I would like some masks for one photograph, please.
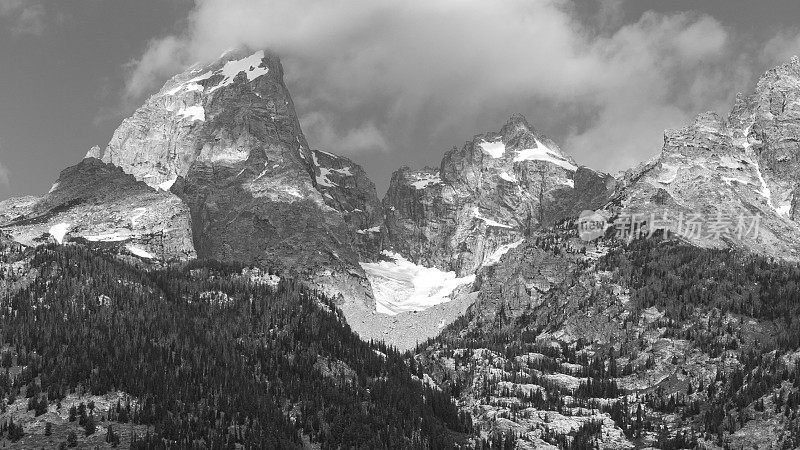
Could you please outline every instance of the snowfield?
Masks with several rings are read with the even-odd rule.
[[[576,171],[577,167],[569,162],[556,152],[546,146],[537,139],[536,142],[537,148],[519,150],[513,161],[515,162],[530,161],[542,161],[551,163],[561,167],[569,171]]]
[[[360,263],[365,272],[372,286],[376,302],[376,311],[382,314],[395,315],[402,312],[415,311],[421,311],[436,305],[450,301],[450,296],[457,287],[474,282],[475,274],[458,278],[454,272],[445,272],[438,269],[415,264],[396,253],[385,251],[382,253],[393,260],[370,263]]]

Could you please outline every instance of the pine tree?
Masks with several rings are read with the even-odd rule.
[[[85,436],[89,436],[95,433],[96,429],[95,418],[93,414],[89,414],[86,419],[84,424]]]

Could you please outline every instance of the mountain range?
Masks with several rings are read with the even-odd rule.
[[[666,131],[660,155],[615,176],[582,166],[521,115],[446,152],[438,167],[396,169],[382,200],[364,170],[350,159],[310,146],[303,133],[277,56],[268,51],[234,50],[210,64],[198,64],[173,77],[117,128],[106,148],[93,147],[77,165],[64,169],[47,194],[0,201],[0,227],[10,252],[22,255],[5,261],[6,271],[41,276],[33,249],[73,245],[121,259],[147,273],[198,262],[237,265],[267,272],[324,298],[320,305],[342,311],[341,320],[364,341],[381,342],[406,353],[403,362],[419,383],[446,394],[468,419],[442,420],[465,448],[512,444],[520,448],[746,448],[795,448],[798,428],[796,403],[798,342],[791,326],[793,310],[776,313],[781,298],[794,298],[800,234],[800,64],[797,58],[762,75],[752,95],[738,95],[728,116],[706,111],[684,128]],[[607,231],[598,240],[581,239],[577,229],[585,211],[601,218]],[[30,288],[15,277],[3,283],[8,297]],[[759,268],[721,273],[691,274],[719,266]],[[433,440],[418,437],[400,446],[436,446]],[[324,432],[304,430],[310,446]],[[661,241],[638,239],[642,232]]]

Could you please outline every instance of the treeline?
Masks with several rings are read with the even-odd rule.
[[[122,390],[138,401],[126,415],[134,422],[151,426],[152,431],[135,439],[134,446],[144,448],[204,445],[216,449],[240,444],[246,448],[299,448],[302,434],[326,448],[356,447],[381,448],[404,446],[419,448],[448,448],[469,425],[446,394],[415,381],[403,357],[394,348],[363,342],[351,331],[331,301],[287,279],[275,286],[254,282],[241,273],[242,267],[213,263],[145,270],[77,245],[38,248],[29,265],[36,278],[27,287],[3,299],[0,311],[0,337],[12,348],[14,360],[25,367],[21,374],[0,384],[2,395],[10,399],[26,391],[34,408],[57,402],[79,387],[97,395]]]

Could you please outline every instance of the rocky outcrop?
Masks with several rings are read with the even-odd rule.
[[[8,220],[0,226],[12,235],[15,240],[26,245],[33,245],[53,238],[52,228],[62,228],[70,239],[81,239],[99,245],[123,247],[128,246],[164,260],[195,258],[189,210],[179,198],[168,192],[156,190],[128,175],[119,168],[94,158],[86,158],[77,165],[64,170],[50,192],[40,198],[22,202],[5,201],[0,207]]]
[[[476,136],[460,149],[455,148],[446,153],[439,168],[427,168],[418,171],[402,168],[394,173],[384,204],[388,245],[416,262],[455,271],[461,275],[472,273],[488,260],[494,260],[503,247],[523,239],[539,226],[549,226],[569,217],[576,217],[581,210],[597,208],[607,202],[614,190],[616,182],[612,177],[578,166],[571,158],[563,154],[554,142],[534,130],[521,115],[512,117],[499,131]]]
[[[315,187],[322,193],[325,203],[341,213],[350,234],[354,239],[355,248],[362,260],[374,260],[381,251],[381,227],[383,223],[383,211],[374,184],[360,166],[348,159],[328,152],[315,150],[312,154],[312,162],[311,169],[314,173]]]
[[[769,71],[759,80],[755,93],[748,97],[738,95],[731,113],[726,119],[710,112],[699,115],[693,124],[680,129],[666,131],[663,150],[659,157],[627,176],[627,182],[611,209],[627,218],[634,214],[641,220],[650,221],[653,214],[661,223],[657,226],[670,225],[672,232],[697,245],[712,247],[737,247],[763,254],[790,259],[799,258],[800,231],[794,213],[797,203],[795,195],[800,187],[800,180],[796,175],[800,168],[800,64],[795,58],[789,63]]]
[[[795,220],[799,217],[792,205],[797,202],[795,194],[800,186],[800,179],[796,176],[800,170],[800,62],[795,56],[790,62],[770,70],[758,81],[754,95],[747,97],[738,96],[734,107],[728,119],[728,126],[742,132],[743,145],[759,165],[764,180],[764,184],[770,193],[770,203],[779,215]]]

